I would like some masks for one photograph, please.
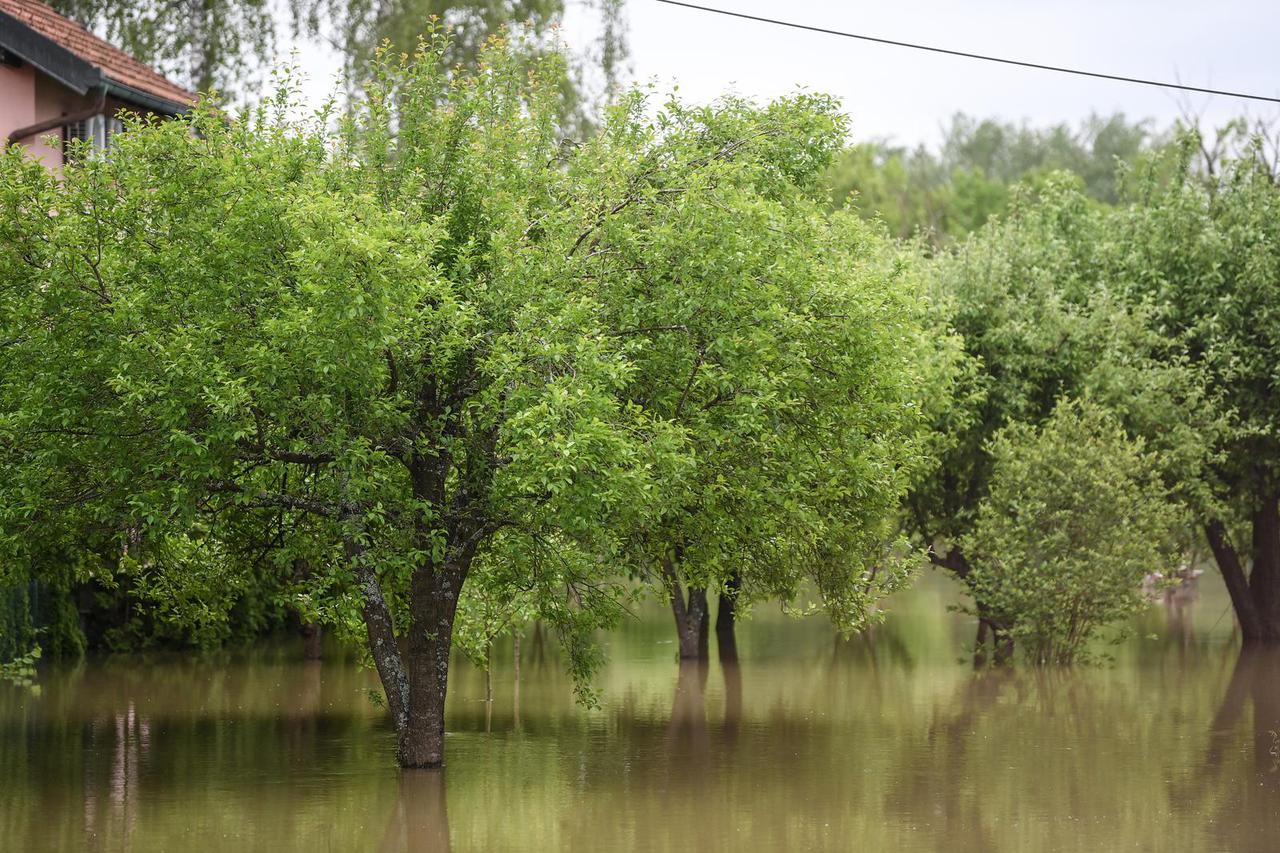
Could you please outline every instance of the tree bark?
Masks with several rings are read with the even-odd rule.
[[[1230,596],[1244,642],[1248,644],[1257,643],[1280,644],[1280,500],[1274,495],[1264,495],[1254,509],[1251,519],[1251,569],[1247,575],[1239,554],[1228,538],[1225,525],[1220,519],[1211,520],[1205,527],[1206,536]]]
[[[681,585],[676,568],[676,560],[665,556],[662,561],[663,574],[676,626],[680,660],[709,660],[709,620],[708,605],[705,587],[689,587],[687,597]]]
[[[707,596],[705,588],[689,587],[686,601],[681,607],[681,592],[677,586],[674,594],[673,609],[677,626],[680,659],[685,660],[706,660],[709,656],[709,620]]]
[[[434,769],[442,766],[444,759],[445,709],[453,625],[458,601],[467,565],[451,562],[441,567],[426,565],[416,570],[411,581],[410,605],[413,624],[408,638],[409,712],[408,724],[400,743],[399,758],[402,767]]]
[[[409,715],[409,681],[394,630],[394,624],[375,571],[365,562],[363,545],[353,538],[347,538],[345,549],[363,593],[362,617],[365,624],[370,652],[381,681],[399,740],[402,744],[407,731]]]

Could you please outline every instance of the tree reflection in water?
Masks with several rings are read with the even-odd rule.
[[[374,678],[349,658],[307,663],[297,649],[208,656],[120,658],[43,671],[40,696],[0,685],[0,849],[30,851],[367,850],[371,851],[528,849],[1017,851],[1174,850],[1280,851],[1280,661],[1275,653],[1237,651],[1227,627],[1213,628],[1222,601],[1171,626],[1154,614],[1116,653],[1115,665],[1054,671],[1019,668],[974,672],[961,657],[973,634],[971,621],[941,622],[932,603],[914,623],[893,615],[873,632],[833,643],[828,625],[755,616],[740,623],[737,644],[720,643],[710,663],[676,666],[665,612],[612,640],[598,711],[576,706],[553,643],[540,644],[535,626],[523,640],[518,689],[512,648],[495,653],[491,733],[485,734],[484,673],[461,666],[449,717],[452,761],[444,773],[403,774],[393,767],[394,734],[366,693]]]
[[[398,796],[379,849],[380,853],[449,853],[451,846],[446,800],[446,770],[404,770],[399,773]]]

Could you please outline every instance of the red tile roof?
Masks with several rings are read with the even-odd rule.
[[[0,10],[14,17],[29,27],[102,71],[103,75],[113,81],[162,99],[181,104],[188,104],[196,100],[193,93],[173,83],[143,63],[94,35],[79,24],[59,14],[46,4],[35,0],[0,0]]]

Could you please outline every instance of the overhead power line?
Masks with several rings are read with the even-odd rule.
[[[825,28],[673,0],[657,0],[659,3],[778,26],[909,49],[989,62],[1094,78],[1171,89],[1280,104],[1280,97],[1274,97],[1201,87],[1050,65],[866,35]]]

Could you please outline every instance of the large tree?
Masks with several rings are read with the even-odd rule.
[[[102,562],[127,552],[151,573],[181,573],[172,550],[203,550],[210,566],[234,566],[243,540],[268,542],[280,564],[309,561],[317,615],[337,624],[359,613],[399,736],[399,760],[406,766],[436,766],[443,758],[443,713],[452,630],[460,592],[478,557],[498,567],[519,559],[522,583],[540,590],[541,615],[571,633],[590,630],[590,613],[612,614],[602,582],[614,568],[581,554],[606,555],[610,532],[644,509],[672,453],[667,430],[618,400],[629,371],[624,339],[604,331],[595,291],[574,248],[600,215],[600,188],[555,131],[559,57],[547,58],[534,73],[501,44],[485,53],[481,74],[444,75],[437,40],[420,61],[391,62],[339,133],[288,124],[284,109],[239,123],[209,110],[163,126],[133,125],[110,155],[53,179],[10,152],[5,159],[3,450],[8,471],[0,508],[8,565],[37,565],[52,529],[97,530]],[[617,133],[633,130],[638,115],[619,116]]]
[[[1212,463],[1201,472],[1197,505],[1207,539],[1226,582],[1245,641],[1280,643],[1280,376],[1280,312],[1280,183],[1262,141],[1236,158],[1218,162],[1195,134],[1186,135],[1164,158],[1155,158],[1136,182],[1137,200],[1117,221],[1125,280],[1136,298],[1154,305],[1151,326],[1157,333],[1180,339],[1218,397],[1230,425],[1205,436],[1213,449]]]
[[[665,230],[640,232],[620,217],[593,237],[591,253],[611,258],[618,271],[605,279],[618,326],[644,338],[627,398],[682,431],[692,466],[668,492],[660,512],[629,542],[638,562],[671,602],[682,658],[706,657],[710,618],[708,594],[720,596],[717,631],[731,632],[736,602],[764,598],[792,601],[808,582],[839,626],[846,631],[862,624],[879,596],[902,582],[906,568],[891,555],[893,517],[919,450],[917,439],[928,394],[945,394],[946,370],[934,370],[951,340],[930,324],[917,266],[874,228],[847,214],[821,213],[822,176],[843,136],[844,124],[826,99],[807,97],[774,104],[761,115],[741,101],[693,111],[671,103],[663,111],[667,151],[696,159],[721,158],[734,151],[735,171],[746,181],[722,188],[717,194],[684,197]],[[690,239],[706,226],[718,230],[715,240]]]

